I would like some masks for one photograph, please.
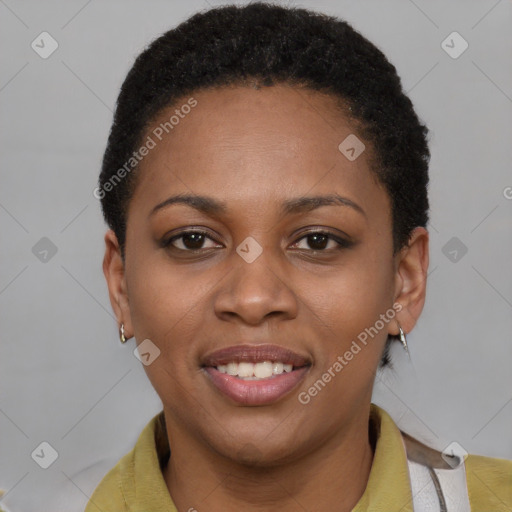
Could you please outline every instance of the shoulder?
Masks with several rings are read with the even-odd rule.
[[[122,469],[131,459],[133,455],[132,451],[121,458],[114,467],[112,467],[102,479],[94,491],[88,502],[84,512],[102,512],[106,510],[110,512],[124,512],[128,510],[122,491]]]
[[[470,499],[476,510],[480,510],[485,507],[490,510],[501,511],[508,511],[512,510],[512,461],[498,458],[494,458],[476,455],[469,455],[465,462],[468,491]]]
[[[510,478],[512,478],[512,460],[475,455],[468,455],[466,462],[466,466],[471,468],[474,472],[485,471],[495,475],[506,475]]]
[[[126,512],[133,509],[140,500],[150,499],[153,494],[168,495],[166,487],[160,470],[160,458],[164,462],[169,443],[165,444],[166,438],[161,438],[164,434],[165,424],[163,420],[163,411],[152,418],[143,429],[131,451],[125,454],[108,472],[99,483],[91,497],[84,512]]]

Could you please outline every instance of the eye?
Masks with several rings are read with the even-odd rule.
[[[180,251],[191,252],[214,248],[219,245],[207,232],[199,230],[183,231],[162,242],[162,247],[171,247]],[[311,231],[297,241],[292,247],[297,246],[301,241],[305,240],[309,247],[296,247],[299,249],[304,249],[315,252],[330,252],[329,249],[334,250],[350,247],[354,243],[327,231]],[[204,246],[206,240],[210,240],[214,244],[209,247]],[[328,247],[330,241],[332,246]]]
[[[309,250],[324,252],[331,252],[327,249],[331,249],[335,250],[350,247],[353,243],[330,232],[322,231],[311,231],[299,239],[300,240],[293,245],[297,245],[300,241],[304,240],[308,241],[306,243],[310,246]],[[334,245],[329,248],[326,247],[331,241]],[[303,249],[304,247],[299,247],[299,249]],[[304,248],[308,250],[308,247]]]
[[[171,246],[176,249],[183,251],[193,252],[194,251],[204,249],[203,245],[206,239],[216,243],[208,234],[207,232],[195,230],[190,230],[188,231],[183,231],[163,242],[163,246],[167,247]],[[208,249],[216,246],[206,247]],[[176,240],[179,243],[175,244]]]

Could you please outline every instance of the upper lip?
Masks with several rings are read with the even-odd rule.
[[[282,346],[270,344],[251,345],[247,344],[243,344],[217,350],[203,357],[202,364],[205,367],[213,367],[227,364],[231,362],[249,362],[256,363],[266,361],[278,361],[287,364],[291,364],[295,367],[301,367],[311,364],[310,359]]]

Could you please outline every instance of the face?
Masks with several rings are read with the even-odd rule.
[[[428,234],[418,227],[409,247],[393,256],[390,198],[370,170],[371,145],[356,159],[348,159],[337,147],[356,130],[328,95],[282,85],[257,90],[243,87],[199,91],[192,96],[198,102],[160,141],[153,131],[171,118],[177,106],[162,112],[148,133],[156,143],[139,165],[137,183],[127,216],[126,258],[123,266],[113,232],[106,233],[107,249],[104,263],[112,304],[127,333],[138,341],[149,340],[151,364],[143,367],[162,401],[170,431],[227,458],[270,464],[304,455],[344,430],[360,427],[367,418],[375,373],[388,335],[398,333],[397,319],[408,333],[423,307]],[[208,198],[193,205],[171,199],[178,195]],[[399,302],[400,314],[392,308]],[[240,378],[255,374],[257,379]]]

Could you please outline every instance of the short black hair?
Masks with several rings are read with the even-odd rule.
[[[395,253],[406,245],[414,228],[428,224],[428,166],[430,155],[427,140],[428,130],[420,121],[409,98],[405,95],[396,69],[379,49],[344,20],[298,7],[287,7],[267,2],[253,2],[243,6],[226,5],[199,12],[157,38],[138,56],[122,84],[95,194],[101,201],[104,218],[117,237],[124,258],[127,210],[136,182],[136,163],[127,169],[126,164],[140,145],[150,124],[163,109],[172,106],[181,98],[201,89],[233,85],[266,87],[281,83],[327,93],[339,100],[340,109],[359,125],[358,134],[371,145],[373,157],[371,167],[378,182],[383,185],[390,198],[393,235],[393,249]],[[389,364],[389,343],[397,336],[389,336],[382,360],[382,366]]]

